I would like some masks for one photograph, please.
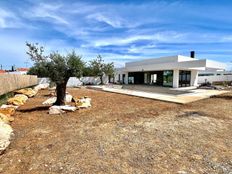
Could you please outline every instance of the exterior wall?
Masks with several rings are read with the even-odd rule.
[[[9,74],[17,74],[26,75],[28,71],[15,71],[11,72],[6,72]]]
[[[197,86],[198,84],[198,71],[202,71],[211,70],[209,71],[224,70],[227,66],[223,63],[213,61],[205,59],[199,59],[178,55],[177,56],[173,56],[158,58],[148,59],[140,61],[126,63],[124,68],[117,69],[117,71],[115,74],[115,82],[119,82],[118,74],[119,75],[120,73],[120,82],[122,82],[122,74],[126,74],[126,82],[128,79],[128,72],[139,72],[158,71],[173,70],[173,85],[174,89],[179,87],[179,70],[187,71],[191,71],[190,87],[191,86]],[[203,82],[205,82],[206,77],[199,77],[199,80],[204,79]],[[211,79],[211,76],[206,78]],[[188,85],[186,86],[189,86],[189,82]],[[145,80],[146,82],[146,77]],[[220,80],[223,81],[225,80]]]
[[[128,84],[128,73],[127,72],[123,73],[125,74],[125,84]]]
[[[211,82],[209,83],[216,82],[231,81],[232,81],[232,75],[219,75],[215,74],[212,76],[198,76],[198,84],[201,84],[207,82]]]
[[[125,84],[128,84],[128,72],[123,71],[122,69],[118,69],[115,73],[114,76],[114,83],[122,83],[123,79],[123,74],[125,74]],[[120,78],[119,80],[119,76],[120,74]]]
[[[173,70],[173,88],[179,88],[179,71],[180,70],[177,69]]]
[[[198,71],[196,70],[192,70],[191,73],[191,86],[196,86],[194,87],[198,86]]]
[[[101,82],[100,77],[84,77],[78,78],[74,77],[70,77],[70,78],[67,84],[67,87],[77,87],[82,85],[85,84],[99,85]],[[38,84],[41,84],[50,83],[50,79],[48,78],[38,78]],[[104,84],[108,84],[109,83],[109,79],[108,76],[103,76],[103,80]]]
[[[9,92],[19,89],[28,87],[33,86],[38,84],[37,80],[37,76],[28,75],[10,74],[0,74],[0,95],[2,95]]]

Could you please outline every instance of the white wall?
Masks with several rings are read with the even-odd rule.
[[[10,72],[7,72],[7,74],[17,74],[26,75],[28,71],[14,71]]]
[[[206,81],[211,83],[214,82],[219,82],[228,81],[232,81],[232,75],[223,75],[217,76],[216,74],[213,76],[198,76],[198,84],[206,83],[204,82]]]
[[[76,87],[87,84],[98,85],[101,83],[100,77],[84,77],[78,78],[74,77],[70,77],[70,78],[67,84],[67,87]],[[38,84],[41,84],[50,83],[50,79],[48,78],[38,78]],[[108,84],[109,83],[108,78],[108,76],[103,76],[103,80],[104,84]]]
[[[191,86],[198,86],[198,71],[196,70],[192,70],[191,73]]]
[[[173,88],[178,88],[179,86],[179,70],[173,70]]]

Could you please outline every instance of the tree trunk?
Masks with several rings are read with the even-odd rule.
[[[53,104],[55,105],[62,106],[60,105],[65,105],[66,88],[67,82],[66,80],[65,82],[56,84],[56,91],[57,99],[55,103]]]
[[[102,86],[103,84],[103,76],[100,76],[101,84]]]

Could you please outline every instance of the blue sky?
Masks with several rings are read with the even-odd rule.
[[[59,50],[62,54],[73,49],[87,61],[101,54],[106,62],[114,62],[117,67],[123,66],[125,62],[130,61],[178,54],[185,55],[189,55],[189,51],[194,50],[196,51],[197,58],[207,58],[228,63],[232,61],[232,1],[220,0],[221,1],[207,0],[145,0],[141,1],[137,0],[126,0],[122,1],[116,0],[86,0],[84,1],[72,0],[0,0],[0,63],[4,68],[8,68],[13,64],[19,67],[25,67],[29,59],[26,53],[25,42],[38,42],[45,46],[47,52]]]

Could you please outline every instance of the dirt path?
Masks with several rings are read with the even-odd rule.
[[[4,154],[0,156],[0,173],[38,174],[63,173],[73,174],[110,173],[192,173],[232,173],[232,93],[222,96],[201,101],[186,105],[180,105],[145,99],[116,94],[83,89],[69,89],[70,93],[75,96],[82,96],[86,95],[92,98],[92,108],[62,115],[48,115],[46,110],[35,111],[23,113],[17,112],[12,126],[15,132],[15,136],[10,146]],[[47,97],[48,91],[41,91],[39,95],[34,98],[30,99],[22,109],[32,108],[36,105],[39,106]]]

